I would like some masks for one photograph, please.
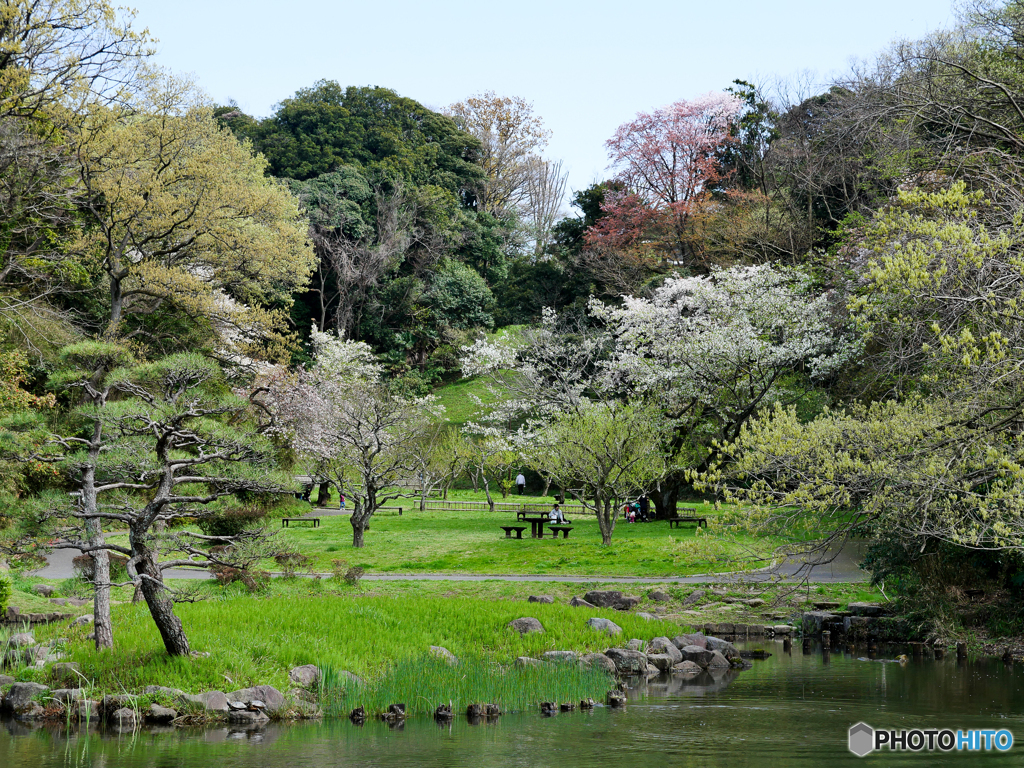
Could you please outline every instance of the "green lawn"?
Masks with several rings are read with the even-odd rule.
[[[479,415],[481,411],[480,405],[473,398],[478,398],[486,405],[495,402],[495,395],[487,388],[489,383],[485,378],[472,378],[462,379],[452,384],[437,389],[434,393],[439,403],[445,407],[445,418],[455,426],[459,426]]]
[[[533,574],[600,576],[671,576],[750,569],[768,565],[770,556],[781,540],[753,537],[717,523],[717,513],[711,505],[697,504],[700,515],[708,517],[709,527],[698,531],[694,527],[670,529],[666,521],[632,525],[619,520],[610,547],[603,546],[595,518],[569,514],[573,529],[568,539],[530,539],[528,529],[524,540],[506,539],[500,526],[517,524],[513,513],[480,511],[464,512],[419,511],[414,500],[403,500],[404,515],[386,510],[373,518],[363,549],[353,549],[351,525],[347,516],[322,516],[320,528],[292,527],[278,533],[281,542],[293,545],[312,558],[314,571],[331,572],[333,560],[341,560],[372,572],[410,573]],[[455,492],[449,497],[483,500],[483,493]],[[524,496],[526,502],[550,504],[552,499]],[[276,569],[271,561],[263,567]]]

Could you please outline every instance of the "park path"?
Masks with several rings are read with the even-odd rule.
[[[863,544],[851,542],[838,552],[830,550],[817,560],[810,564],[801,559],[788,559],[770,568],[755,571],[735,573],[703,574],[690,576],[632,577],[563,574],[557,573],[538,575],[415,573],[407,574],[381,573],[366,573],[362,578],[366,581],[438,581],[471,582],[481,581],[645,584],[663,584],[754,583],[776,581],[791,583],[803,581],[805,576],[810,583],[839,583],[867,581],[867,574],[857,566],[863,558]],[[41,578],[64,579],[74,576],[72,561],[80,552],[74,549],[53,550],[47,557],[47,565],[30,573]],[[170,569],[163,574],[169,579],[210,579],[209,572],[199,569]]]

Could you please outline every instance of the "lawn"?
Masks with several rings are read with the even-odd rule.
[[[781,540],[755,537],[718,523],[718,514],[712,505],[692,504],[709,522],[707,529],[669,528],[667,521],[630,524],[618,521],[610,547],[603,547],[596,518],[570,514],[573,529],[568,539],[530,539],[528,529],[524,540],[507,539],[499,526],[516,524],[514,513],[481,511],[461,512],[419,511],[414,500],[401,500],[404,514],[385,510],[374,517],[363,549],[352,548],[352,530],[347,516],[322,516],[320,527],[291,527],[278,533],[280,542],[292,545],[312,558],[312,570],[329,573],[336,560],[377,573],[414,573],[521,574],[599,576],[676,576],[764,568]],[[457,490],[449,497],[483,501],[483,494]],[[526,503],[551,504],[551,498],[517,496],[506,501],[523,499]],[[272,571],[277,568],[271,560],[263,565]]]

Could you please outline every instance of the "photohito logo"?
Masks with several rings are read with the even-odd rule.
[[[990,750],[1007,751],[1013,746],[1013,734],[1007,729],[996,730],[978,729],[965,731],[961,730],[941,729],[884,730],[876,729],[860,721],[848,730],[848,749],[860,758],[874,751],[884,749],[914,751],[986,751]]]

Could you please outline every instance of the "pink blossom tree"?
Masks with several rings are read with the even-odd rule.
[[[691,101],[681,100],[651,113],[641,112],[633,121],[622,124],[606,143],[612,168],[618,169],[615,179],[623,185],[623,191],[610,195],[602,207],[605,214],[586,234],[587,245],[632,248],[654,240],[666,257],[676,261],[692,261],[693,249],[689,239],[692,221],[706,203],[710,189],[723,180],[724,173],[720,159],[721,151],[731,140],[729,128],[743,106],[740,100],[726,93],[708,93]]]

